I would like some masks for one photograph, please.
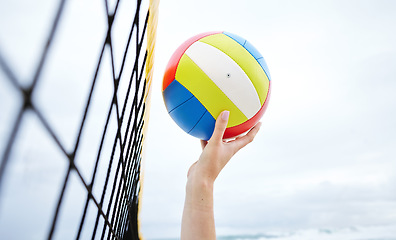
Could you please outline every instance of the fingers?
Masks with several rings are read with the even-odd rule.
[[[236,147],[236,151],[237,151],[244,147],[248,144],[253,141],[261,126],[261,122],[259,122],[244,136],[237,138],[234,142],[234,143]]]
[[[215,141],[222,141],[225,130],[226,130],[230,112],[228,111],[224,111],[222,112],[221,112],[216,121],[214,131],[210,140]]]

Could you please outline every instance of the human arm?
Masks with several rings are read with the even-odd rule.
[[[188,173],[188,178],[186,188],[186,194],[182,220],[181,235],[181,240],[212,240],[216,239],[213,205],[213,189],[214,183],[218,175],[234,154],[249,143],[252,142],[262,123],[259,123],[254,127],[245,135],[230,141],[223,141],[224,132],[227,126],[229,115],[229,111],[223,111],[217,119],[214,132],[209,141],[200,141],[203,149],[198,161],[191,166]]]

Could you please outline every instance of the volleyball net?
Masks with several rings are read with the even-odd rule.
[[[75,1],[68,0],[52,1],[27,1],[19,0],[1,2],[0,51],[0,227],[0,237],[6,239],[140,239],[138,215],[142,179],[141,174],[142,152],[148,117],[151,79],[152,79],[157,16],[159,0]]]

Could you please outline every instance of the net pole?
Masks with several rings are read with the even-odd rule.
[[[143,129],[142,136],[143,134],[142,143],[142,147],[143,145],[141,156],[142,156],[139,173],[140,172],[139,180],[140,186],[138,197],[139,201],[138,206],[138,227],[139,239],[144,239],[141,230],[141,204],[143,192],[144,176],[144,154],[145,148],[143,143],[145,140],[146,133],[149,120],[150,107],[151,91],[151,86],[153,78],[154,70],[154,59],[157,30],[159,10],[159,4],[160,0],[150,0],[149,5],[149,14],[147,30],[147,50],[147,58],[146,63],[145,74],[147,85],[144,95],[144,101],[146,106],[143,118]]]

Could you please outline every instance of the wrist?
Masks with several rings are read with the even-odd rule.
[[[213,207],[213,198],[214,182],[211,180],[196,176],[193,175],[188,178],[186,186],[186,205],[193,208],[201,210],[205,210],[212,211]]]
[[[187,179],[186,190],[191,190],[198,189],[202,191],[209,192],[213,192],[214,185],[214,181],[212,179],[208,178],[198,177],[191,176]]]

